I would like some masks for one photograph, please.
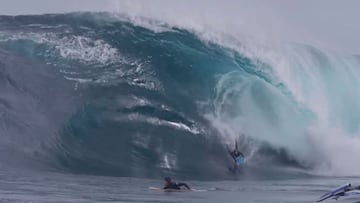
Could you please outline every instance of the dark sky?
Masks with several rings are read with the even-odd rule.
[[[180,1],[164,0],[50,0],[0,0],[1,4],[0,9],[0,14],[6,14],[10,15],[21,14],[30,14],[64,12],[84,10],[101,11],[118,11],[127,13],[131,15],[140,15],[154,17],[174,24],[188,26],[202,29],[207,27],[216,29],[226,33],[250,35],[261,40],[280,40],[297,42],[310,44],[321,47],[328,48],[333,50],[359,54],[360,50],[360,1],[356,0],[184,0]]]

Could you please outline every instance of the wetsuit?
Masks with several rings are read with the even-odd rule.
[[[188,189],[189,191],[190,189],[190,188],[187,184],[183,183],[180,183],[170,182],[164,187],[162,188],[165,189],[172,189],[181,190],[181,188],[182,186]]]
[[[238,146],[236,140],[235,143],[235,149],[233,151],[229,151],[230,154],[236,163],[236,159],[241,156],[241,157],[245,157],[244,156],[238,149]]]
[[[236,161],[236,158],[241,157],[239,156],[244,157],[244,156],[241,152],[236,149],[237,150],[235,150],[231,152],[230,153],[230,154],[235,161]]]

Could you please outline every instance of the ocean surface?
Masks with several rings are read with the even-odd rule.
[[[359,184],[360,150],[360,92],[356,90],[360,85],[360,57],[356,55],[344,55],[302,44],[267,43],[226,34],[183,27],[144,17],[134,18],[122,14],[80,12],[76,13],[17,16],[0,16],[0,201],[5,202],[246,202],[313,202],[326,191],[348,182]],[[161,187],[163,176],[171,176],[176,180],[189,182],[190,186],[205,192],[164,193],[149,190],[150,186]],[[233,162],[227,151],[234,148],[235,139],[248,162],[235,173],[228,171]]]
[[[315,202],[320,195],[338,186],[339,183],[354,182],[359,182],[359,178],[350,177],[346,178],[333,177],[331,178],[310,178],[274,180],[269,179],[226,181],[186,181],[193,188],[202,191],[196,192],[162,192],[149,190],[149,186],[159,187],[163,184],[161,180],[139,178],[111,177],[67,174],[43,172],[5,171],[0,174],[1,179],[0,184],[0,201],[3,202],[165,202],[222,202],[271,203],[275,202],[288,203],[298,203]],[[337,200],[328,200],[324,202],[345,202],[350,203],[358,202],[359,198],[348,198]]]
[[[161,180],[137,178],[95,176],[39,172],[5,171],[0,173],[0,201],[3,202],[155,202],[214,202],[212,203],[222,202],[237,203],[235,202],[258,203],[280,202],[285,203],[298,203],[315,202],[320,194],[324,193],[338,186],[339,182],[359,181],[359,179],[349,178],[316,178],[271,180],[267,179],[257,180],[225,181],[186,181],[192,188],[202,190],[198,192],[162,192],[149,190],[149,186],[159,187],[163,184]],[[342,200],[329,200],[325,202],[357,202],[359,199],[348,199]]]

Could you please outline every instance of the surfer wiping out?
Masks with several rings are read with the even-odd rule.
[[[236,163],[237,158],[242,157],[244,157],[243,153],[238,150],[237,142],[235,142],[235,149],[231,151],[229,151],[230,154]]]
[[[235,149],[231,151],[229,149],[229,153],[231,157],[232,157],[234,161],[234,165],[233,169],[234,171],[236,170],[238,165],[243,163],[245,161],[244,157],[245,158],[244,154],[238,150],[237,140],[236,142],[235,140]]]
[[[166,189],[171,189],[180,190],[184,188],[188,190],[191,190],[189,186],[185,183],[180,183],[172,182],[171,178],[169,177],[165,177],[164,180],[164,185],[163,189],[165,190]]]

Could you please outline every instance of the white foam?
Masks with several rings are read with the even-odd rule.
[[[248,47],[249,51],[241,49],[236,49],[239,53],[249,57],[253,60],[259,60],[266,64],[271,77],[271,83],[260,80],[265,91],[272,96],[259,98],[253,100],[249,94],[250,88],[246,87],[246,82],[241,82],[241,78],[236,80],[233,72],[229,78],[226,74],[219,80],[217,88],[217,96],[215,100],[216,112],[209,118],[220,131],[232,139],[243,132],[257,139],[270,143],[274,146],[285,148],[295,158],[301,163],[315,167],[315,173],[338,175],[360,175],[356,169],[360,164],[350,160],[355,160],[360,152],[360,107],[359,103],[360,95],[356,90],[360,85],[360,72],[358,68],[360,64],[354,56],[344,56],[338,53],[320,51],[310,47],[294,45],[286,45],[278,47],[259,48],[254,45]],[[259,99],[269,103],[268,110],[274,112],[271,119],[266,118],[266,112],[258,105]],[[250,78],[253,76],[248,76],[242,79],[251,85],[257,84]],[[235,103],[232,113],[227,112],[226,108],[229,108],[229,102]],[[282,84],[281,88],[275,85]],[[239,96],[233,98],[234,94]],[[229,85],[231,80],[233,84]]]
[[[172,154],[168,153],[164,153],[163,156],[162,163],[161,161],[160,166],[161,168],[172,169],[176,169],[177,167],[177,163],[176,156]]]
[[[43,44],[49,46],[50,53],[54,55],[58,53],[62,58],[73,60],[77,60],[83,63],[88,64],[92,64],[97,63],[103,65],[120,62],[122,60],[124,60],[118,50],[102,40],[94,40],[88,37],[72,35],[73,36],[61,36],[55,33],[51,33],[23,32],[14,32],[10,33],[5,31],[0,31],[0,41],[9,41],[28,40],[38,44]]]

